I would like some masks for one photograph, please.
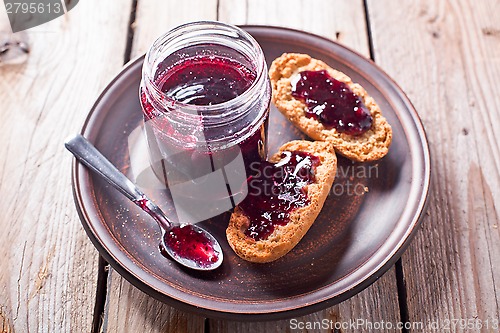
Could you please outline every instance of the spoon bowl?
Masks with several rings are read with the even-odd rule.
[[[220,245],[214,237],[203,229],[194,224],[183,224],[178,226],[174,226],[171,230],[163,234],[160,244],[160,248],[162,253],[174,258],[183,265],[198,270],[207,270],[207,262],[214,269],[220,266],[223,260],[222,251]],[[184,234],[185,236],[183,241],[178,241]],[[181,247],[176,249],[176,242]]]
[[[220,244],[208,231],[194,224],[174,224],[159,207],[151,200],[133,183],[123,174],[86,139],[80,134],[66,141],[65,146],[80,162],[105,180],[152,217],[156,221],[162,232],[160,248],[163,255],[169,256],[183,266],[193,269],[206,271],[216,269],[223,263],[223,253]]]

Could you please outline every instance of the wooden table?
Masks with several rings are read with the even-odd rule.
[[[329,319],[340,323],[361,319],[374,323],[403,321],[418,326],[413,329],[361,329],[343,328],[334,332],[386,331],[393,332],[496,332],[492,325],[499,320],[500,294],[500,147],[500,41],[499,0],[434,1],[363,0],[195,0],[133,0],[111,1],[83,0],[65,16],[28,31],[31,52],[26,65],[0,67],[0,332],[261,332],[295,331],[291,321],[248,323],[208,319],[182,312],[160,303],[144,294],[103,263],[81,226],[73,201],[70,176],[71,156],[63,147],[64,138],[79,131],[88,112],[99,93],[128,60],[143,53],[158,35],[181,23],[203,19],[218,20],[234,24],[259,24],[291,27],[318,34],[339,42],[372,59],[400,84],[414,104],[427,130],[432,156],[433,189],[428,210],[418,234],[400,261],[373,285],[354,297],[336,306],[298,319],[302,323]],[[433,329],[434,322],[444,326],[448,322],[451,330]]]

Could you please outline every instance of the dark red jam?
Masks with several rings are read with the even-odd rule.
[[[175,226],[164,235],[164,243],[182,258],[194,261],[199,265],[204,267],[208,266],[212,263],[217,262],[219,255],[210,242],[201,231],[195,230],[191,224],[184,224],[179,226]],[[149,211],[152,204],[147,198],[143,197],[134,202],[145,211]],[[162,244],[160,244],[160,251],[164,256],[168,256]]]
[[[228,58],[213,56],[196,56],[187,58],[168,67],[161,72],[156,73],[155,83],[164,93],[175,101],[193,105],[214,105],[232,100],[246,91],[256,79],[256,72],[240,63]],[[248,170],[249,165],[266,157],[265,136],[265,127],[267,123],[267,111],[263,125],[245,140],[239,143],[239,147]],[[183,138],[179,141],[195,143],[196,137],[179,133],[166,117],[161,117],[155,121],[155,125],[167,139],[160,143],[168,145],[168,138]],[[145,93],[141,90],[141,103],[146,121],[155,118],[161,114],[148,100]],[[208,129],[204,128],[203,133],[209,148],[211,139],[221,137],[223,128],[216,128]],[[187,148],[176,149],[176,151],[184,151],[176,155],[177,164],[182,164],[184,158],[191,159],[198,154]],[[157,152],[159,156],[152,156],[152,160],[157,161],[162,160],[161,149],[155,148],[159,144],[149,138],[154,135],[148,136],[150,151],[153,155]],[[227,155],[227,160],[231,159],[230,152],[221,152]],[[224,156],[215,156],[219,160],[226,160]],[[212,156],[212,151],[206,153]],[[197,163],[193,160],[188,163]]]
[[[164,239],[165,244],[181,257],[194,261],[201,266],[205,267],[218,261],[219,253],[215,251],[212,245],[202,232],[195,230],[191,224],[185,224],[187,225],[175,226],[169,232],[165,234]]]
[[[165,244],[181,257],[190,260],[194,261],[201,266],[208,266],[212,263],[217,262],[219,255],[218,251],[215,251],[212,245],[202,232],[195,230],[192,225],[188,224],[177,226],[175,226],[166,233],[163,240]],[[134,202],[145,211],[149,211],[152,203],[147,198],[143,197]],[[164,256],[169,256],[168,255],[162,245],[160,243],[160,250]]]
[[[295,151],[282,153],[280,162],[275,164],[265,161],[251,167],[254,173],[248,180],[248,195],[239,205],[250,221],[250,225],[244,234],[256,240],[266,239],[274,230],[276,225],[286,225],[289,220],[290,213],[294,210],[309,204],[306,188],[307,185],[315,182],[315,167],[320,163],[319,158],[306,152]]]
[[[226,58],[210,56],[198,56],[185,59],[165,69],[161,72],[156,73],[155,78],[155,84],[169,97],[178,102],[194,105],[210,105],[219,104],[233,99],[241,94],[249,88],[256,78],[256,73],[244,66],[240,63]],[[144,92],[141,92],[141,100],[144,112],[150,120],[159,114],[147,100]]]
[[[166,95],[179,102],[194,105],[208,105],[219,104],[230,100],[240,95],[247,90],[256,79],[256,73],[236,61],[220,57],[199,56],[188,59],[177,64],[165,72],[160,74],[156,81]]]
[[[292,96],[305,102],[307,106],[306,116],[316,119],[328,128],[335,128],[338,132],[353,135],[358,135],[362,134],[371,128],[373,120],[369,111],[359,96],[350,90],[348,85],[331,77],[325,69],[318,71],[306,71],[300,72],[298,81],[292,83]]]

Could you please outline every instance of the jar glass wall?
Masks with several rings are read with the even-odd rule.
[[[253,163],[257,163],[266,158],[266,130],[271,92],[264,55],[258,43],[246,32],[236,27],[217,22],[195,22],[178,27],[157,39],[146,55],[143,69],[140,94],[152,168],[157,176],[170,190],[179,220],[194,223],[211,217],[230,209],[243,200],[247,193],[247,178],[251,175]]]

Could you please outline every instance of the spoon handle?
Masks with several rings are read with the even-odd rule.
[[[80,135],[76,135],[75,137],[70,139],[65,142],[65,147],[83,164],[101,176],[122,193],[131,200],[135,202],[144,198],[144,194],[138,189],[136,185],[123,174],[84,137]]]
[[[173,225],[161,209],[152,201],[131,181],[121,172],[85,138],[79,134],[74,137],[66,141],[65,146],[80,162],[104,178],[109,183],[142,209],[154,218],[165,231]]]

